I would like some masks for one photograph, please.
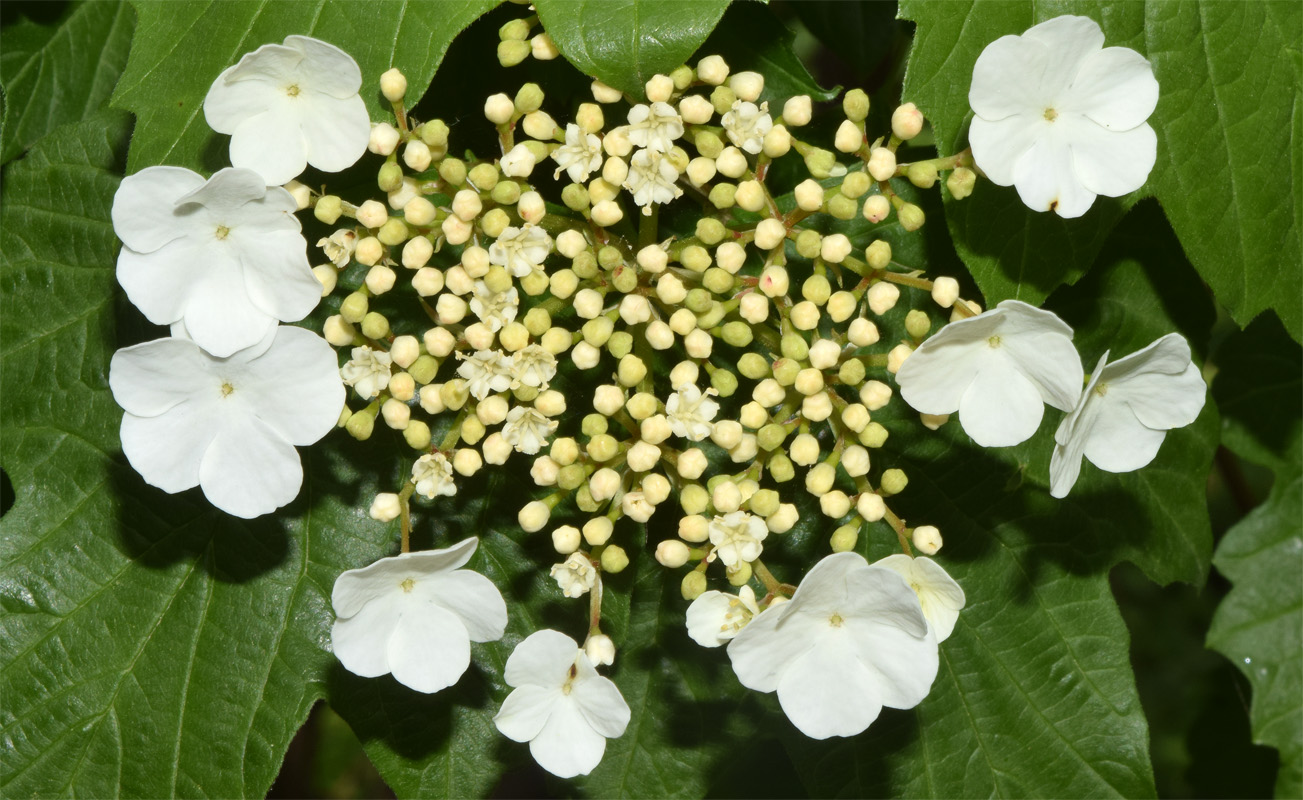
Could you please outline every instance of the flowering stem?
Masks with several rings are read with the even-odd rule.
[[[656,243],[658,228],[659,205],[653,204],[651,208],[651,214],[640,214],[639,235],[639,249]]]
[[[776,595],[781,593],[782,585],[760,560],[757,559],[752,562],[753,572],[764,584],[768,593],[772,595]]]
[[[885,511],[884,517],[896,533],[903,553],[912,557],[913,553],[909,542],[909,538],[906,534],[907,530],[904,521],[888,508]]]
[[[398,495],[400,508],[401,552],[408,553],[410,548],[410,532],[411,528],[410,509],[410,498],[415,488],[415,484],[409,480]]]
[[[600,633],[601,607],[603,592],[603,586],[600,569],[590,592],[589,631],[588,635],[591,636]]]

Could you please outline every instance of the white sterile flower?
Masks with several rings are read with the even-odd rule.
[[[995,184],[1014,185],[1024,203],[1035,211],[1052,210],[1065,219],[1084,215],[1098,194],[1116,198],[1142,187],[1156,160],[1156,134],[1146,121],[1156,106],[1159,89],[1149,62],[1137,52],[1124,47],[1104,47],[1104,35],[1093,19],[1077,16],[1060,16],[1030,28],[1021,36],[1007,35],[988,45],[975,64],[969,100],[975,114],[969,136],[975,162]]]
[[[644,215],[650,215],[652,204],[667,204],[681,195],[684,191],[676,184],[679,174],[668,157],[661,153],[648,149],[642,149],[635,153],[630,160],[630,170],[623,185],[631,192],[635,204],[642,206]]]
[[[603,161],[601,141],[597,136],[591,133],[584,133],[574,122],[566,125],[565,144],[553,151],[551,155],[558,165],[553,177],[557,179],[564,170],[572,181],[578,183],[585,181],[592,172],[601,169]]]
[[[818,739],[859,734],[878,717],[882,707],[913,708],[927,696],[939,666],[937,643],[928,626],[918,599],[900,575],[883,567],[868,565],[859,554],[844,551],[824,558],[807,573],[790,602],[770,607],[752,620],[727,646],[735,673],[743,686],[762,692],[775,692],[788,719],[807,736]]]
[[[938,564],[927,556],[911,557],[901,552],[879,560],[873,565],[887,568],[901,575],[918,597],[923,613],[939,644],[951,635],[959,614],[966,602],[964,592],[957,582]]]
[[[751,586],[743,585],[736,595],[713,590],[705,592],[692,602],[686,613],[686,623],[689,636],[700,645],[706,647],[717,647],[728,643],[760,612]]]
[[[438,496],[452,496],[456,494],[457,488],[453,478],[451,462],[441,453],[422,455],[414,464],[411,473],[411,479],[415,485],[415,491],[430,500]]]
[[[500,640],[508,619],[502,594],[486,576],[461,568],[471,559],[479,540],[472,537],[445,549],[405,553],[378,561],[366,567],[341,573],[333,586],[332,603],[337,619],[331,631],[333,651],[345,668],[361,677],[376,677],[391,673],[398,682],[423,693],[434,693],[456,682],[470,664],[470,643]]]
[[[684,135],[684,126],[682,118],[672,106],[664,102],[654,102],[650,106],[643,104],[633,106],[628,113],[627,139],[635,146],[667,154],[673,147],[673,141]]]
[[[555,580],[566,597],[577,598],[591,590],[595,585],[598,577],[597,572],[589,558],[582,553],[574,552],[563,562],[552,566],[550,572],[551,577]]]
[[[772,127],[772,120],[768,113],[768,103],[762,103],[758,106],[751,102],[739,100],[733,103],[732,109],[723,116],[722,125],[729,139],[734,145],[750,154],[758,154],[763,150],[764,138]]]
[[[507,226],[488,249],[490,263],[502,266],[515,277],[526,277],[536,268],[540,268],[553,247],[552,239],[545,230],[527,222],[521,228]]]
[[[1136,470],[1150,463],[1157,454],[1168,430],[1188,425],[1196,419],[1205,401],[1206,387],[1196,366],[1192,363],[1189,344],[1178,334],[1168,334],[1139,351],[1107,365],[1108,352],[1101,359],[1078,403],[1056,430],[1056,444],[1050,465],[1051,495],[1065,498],[1078,478],[1082,456],[1104,471],[1118,473]]]
[[[514,286],[502,292],[492,292],[484,280],[474,282],[472,293],[472,297],[469,303],[470,310],[493,332],[497,332],[505,325],[515,320],[519,305],[519,298],[517,290]]]
[[[530,344],[514,354],[513,378],[516,383],[545,390],[558,369],[555,356],[545,348],[537,344]]]
[[[116,401],[126,412],[121,423],[122,451],[146,482],[171,494],[199,486],[211,503],[225,512],[247,519],[268,513],[293,500],[302,484],[302,467],[295,447],[313,444],[335,427],[345,400],[333,349],[317,335],[296,327],[278,327],[256,345],[217,359],[183,337],[155,340],[116,351],[110,365],[109,385]]]
[[[322,286],[310,269],[294,199],[284,188],[269,187],[257,173],[243,169],[222,169],[208,179],[180,167],[149,167],[124,179],[116,192],[111,214],[116,235],[123,241],[116,274],[130,300],[155,324],[168,325],[183,321],[191,339],[210,353],[223,357],[261,342],[280,322],[301,320],[320,301]]]
[[[496,350],[479,350],[470,356],[459,351],[456,355],[463,363],[458,367],[457,374],[466,380],[468,393],[480,401],[493,393],[506,391],[511,388],[514,365],[513,357]]]
[[[567,778],[589,773],[602,759],[607,739],[623,735],[631,716],[630,709],[613,682],[597,673],[589,657],[570,637],[553,630],[541,630],[532,634],[515,647],[505,666],[504,680],[514,688],[493,720],[497,729],[513,741],[530,743],[530,752],[538,764],[558,777]]]
[[[666,414],[674,435],[694,441],[700,441],[710,436],[714,428],[712,421],[719,409],[719,404],[709,398],[717,392],[713,389],[708,389],[703,393],[695,384],[685,384],[666,400]]]
[[[515,406],[508,412],[502,432],[502,437],[519,452],[529,455],[537,454],[548,442],[549,438],[557,429],[559,421],[549,419],[535,408],[527,406]]]
[[[1065,411],[1072,409],[1080,395],[1083,375],[1079,356],[1072,344],[1072,329],[1052,313],[1015,300],[1006,300],[984,314],[950,323],[922,343],[901,366],[896,376],[903,398],[918,412],[941,415],[958,412],[962,427],[974,441],[985,447],[1010,446],[1026,440],[1035,432],[1043,417],[1043,402]]]
[[[269,185],[283,184],[302,173],[308,163],[324,172],[338,172],[353,165],[367,149],[371,127],[368,113],[358,93],[362,83],[361,71],[351,56],[333,45],[310,37],[291,35],[281,44],[267,44],[248,54],[216,78],[204,101],[205,120],[217,132],[232,135],[230,150],[231,164],[259,172]]]
[[[368,400],[377,396],[381,390],[387,387],[391,373],[392,358],[388,352],[373,350],[365,345],[352,348],[350,361],[340,368],[339,373],[346,385],[352,386],[362,399]]]
[[[743,562],[751,562],[758,558],[763,549],[762,543],[769,533],[764,518],[741,511],[734,511],[724,515],[716,515],[710,523],[708,529],[710,542],[715,546],[713,554],[728,567],[734,567]]]
[[[322,248],[325,255],[334,266],[341,269],[348,266],[357,245],[357,235],[352,229],[339,229],[330,236],[321,238],[316,245]]]

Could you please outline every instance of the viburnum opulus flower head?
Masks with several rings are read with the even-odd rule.
[[[116,351],[110,365],[109,383],[115,400],[125,411],[120,431],[124,455],[147,482],[172,494],[199,485],[209,501],[223,511],[246,519],[265,514],[293,500],[302,484],[302,467],[295,447],[313,444],[336,426],[344,401],[344,390],[338,374],[335,352],[321,337],[298,327],[278,327],[257,345],[218,359],[185,338],[160,339]]]
[[[1094,20],[1079,16],[1060,16],[1032,27],[1020,36],[1004,36],[987,46],[975,64],[969,100],[975,115],[969,135],[974,161],[996,185],[1015,186],[1024,204],[1037,211],[1052,210],[1065,219],[1084,215],[1098,195],[1118,197],[1142,187],[1156,160],[1156,134],[1146,121],[1157,105],[1158,85],[1149,62],[1136,51],[1121,47],[1104,47],[1104,34]]]
[[[220,170],[207,180],[187,168],[152,166],[124,179],[117,190],[111,212],[115,233],[123,241],[116,274],[129,299],[155,324],[168,325],[181,321],[196,344],[214,355],[223,357],[258,343],[282,321],[299,321],[321,300],[321,285],[310,269],[294,199],[285,189],[269,187],[256,172],[231,168]]]
[[[364,568],[346,571],[337,578],[332,593],[332,604],[337,618],[331,632],[333,650],[346,669],[365,678],[391,674],[401,683],[420,692],[433,693],[455,683],[470,665],[470,642],[489,642],[501,638],[507,622],[506,604],[491,580],[473,571],[462,569],[477,549],[478,538],[470,538],[444,549],[406,553],[380,560]]]
[[[1205,403],[1206,386],[1197,367],[1192,363],[1190,348],[1184,337],[1170,333],[1141,350],[1107,365],[1107,351],[1101,358],[1078,404],[1059,426],[1050,468],[1051,495],[1065,498],[1077,480],[1083,455],[1099,468],[1116,473],[1138,470],[1153,461],[1168,431],[1194,422]]]
[[[214,131],[231,135],[230,156],[233,166],[251,169],[261,174],[268,184],[280,185],[301,174],[308,164],[327,172],[338,172],[352,166],[366,150],[371,130],[369,115],[359,94],[362,81],[361,71],[352,57],[333,45],[310,37],[291,35],[281,44],[267,44],[248,54],[216,78],[204,101],[204,116]]]

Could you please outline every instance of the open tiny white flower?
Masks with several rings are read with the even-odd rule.
[[[300,175],[308,164],[326,172],[338,172],[352,166],[368,148],[371,127],[368,113],[358,92],[363,81],[359,67],[351,56],[331,44],[305,36],[290,35],[280,44],[267,44],[244,56],[237,64],[225,70],[212,85],[204,101],[205,118],[214,131],[231,135],[230,156],[232,165],[258,171],[269,185],[281,185]]]
[[[974,160],[993,182],[1002,186],[1014,185],[1024,203],[1035,211],[1052,210],[1065,219],[1085,214],[1098,194],[1116,198],[1142,187],[1156,160],[1156,134],[1146,121],[1156,106],[1159,88],[1148,60],[1135,51],[1124,47],[1104,47],[1104,36],[1097,22],[1082,16],[1060,16],[1032,27],[1020,36],[1006,35],[987,46],[976,62],[968,100],[975,114],[969,134]]]
[[[719,409],[718,403],[709,398],[716,393],[714,389],[707,389],[704,393],[694,384],[685,384],[666,400],[666,414],[674,435],[694,441],[701,441],[711,435],[713,428],[712,422]]]
[[[557,362],[555,356],[545,348],[537,344],[530,344],[513,355],[514,361],[512,375],[514,383],[546,390],[551,379],[557,374]]]
[[[1118,473],[1138,470],[1153,461],[1168,431],[1194,422],[1205,403],[1206,386],[1197,367],[1192,362],[1189,344],[1178,334],[1168,334],[1141,350],[1106,366],[1107,352],[1101,358],[1078,404],[1057,428],[1050,470],[1052,496],[1065,498],[1078,478],[1082,456],[1104,471]]]
[[[183,321],[193,341],[219,358],[259,343],[282,321],[301,320],[320,300],[322,287],[310,269],[294,199],[284,188],[268,187],[257,173],[243,169],[222,169],[208,179],[180,167],[149,167],[124,179],[116,192],[111,214],[116,235],[123,241],[116,274],[130,300],[155,324],[168,325]]]
[[[559,164],[554,174],[557,179],[564,170],[572,181],[578,183],[585,181],[592,172],[601,169],[603,161],[601,141],[597,136],[591,133],[584,133],[577,124],[571,123],[566,126],[565,137],[565,144],[552,152],[551,157]]]
[[[502,432],[503,438],[519,452],[529,455],[535,455],[546,445],[558,426],[558,421],[547,418],[538,409],[528,406],[515,406],[508,412]]]
[[[771,606],[752,620],[727,646],[735,674],[744,686],[764,693],[777,691],[779,702],[790,721],[807,736],[818,739],[859,734],[877,718],[883,706],[912,709],[927,696],[939,666],[937,643],[928,626],[918,599],[900,575],[886,568],[868,565],[860,554],[845,552],[827,556],[808,572],[790,602]]]
[[[589,558],[582,553],[576,552],[569,555],[565,561],[551,567],[550,574],[566,597],[576,598],[585,594],[595,586],[598,576],[597,572]]]
[[[392,358],[388,352],[374,350],[365,345],[352,348],[351,360],[338,370],[344,383],[352,387],[362,399],[369,400],[377,396],[381,390],[387,387],[391,374]]]
[[[420,692],[434,693],[455,683],[470,665],[470,643],[500,640],[507,622],[506,604],[491,580],[473,571],[461,569],[470,559],[478,546],[478,538],[470,538],[444,549],[406,553],[380,560],[364,568],[346,571],[335,580],[331,601],[337,618],[331,632],[333,650],[346,669],[364,678],[392,674],[397,681]]]
[[[464,362],[458,367],[457,374],[466,380],[469,393],[478,400],[483,400],[492,393],[508,391],[511,387],[514,364],[513,357],[496,350],[480,350],[469,356],[459,351],[455,355]]]
[[[686,613],[686,623],[689,636],[700,645],[706,647],[718,647],[728,643],[760,612],[751,586],[743,585],[737,595],[713,590],[705,592],[692,602]]]
[[[348,266],[357,245],[357,234],[351,229],[339,229],[330,236],[321,238],[316,245],[322,248],[327,259],[336,267],[341,269]]]
[[[734,511],[724,515],[716,515],[710,523],[708,529],[710,542],[715,546],[714,555],[728,567],[734,567],[743,562],[751,562],[758,558],[763,549],[762,543],[769,533],[765,520],[761,517],[742,511]]]
[[[758,154],[763,150],[765,136],[772,127],[772,120],[768,113],[768,103],[762,103],[758,106],[751,102],[738,100],[733,103],[732,109],[723,116],[722,124],[730,141],[739,148],[753,155]]]
[[[453,478],[453,471],[451,463],[443,453],[434,453],[421,456],[414,464],[411,473],[411,479],[415,485],[415,491],[430,500],[438,496],[451,496],[456,494],[457,488]]]
[[[900,574],[918,597],[923,613],[939,644],[951,635],[959,614],[966,602],[964,592],[957,582],[936,562],[925,556],[911,557],[902,553],[897,553],[874,562],[874,566],[884,567]]]
[[[1012,446],[1028,439],[1041,423],[1044,402],[1065,411],[1073,409],[1082,388],[1083,372],[1079,356],[1072,343],[1072,329],[1052,313],[1015,300],[1006,300],[984,314],[950,323],[921,344],[901,366],[896,376],[903,398],[918,412],[941,415],[958,412],[961,426],[974,441],[985,447]]]
[[[656,102],[649,105],[641,104],[632,106],[628,114],[627,139],[635,146],[662,153],[668,153],[674,146],[673,141],[684,135],[684,126],[682,118],[672,106],[664,102]]]
[[[545,230],[527,222],[521,227],[506,227],[489,248],[489,259],[491,264],[502,266],[515,277],[525,277],[535,269],[540,268],[553,247],[552,239]]]
[[[631,157],[629,171],[623,185],[631,192],[635,204],[643,207],[643,215],[650,215],[653,204],[662,204],[670,202],[683,194],[683,190],[676,184],[679,174],[668,157],[661,153],[650,149],[641,149]]]
[[[345,400],[333,349],[317,335],[296,327],[279,327],[257,344],[224,358],[215,358],[185,338],[160,339],[116,351],[110,364],[109,384],[117,403],[126,411],[121,424],[122,452],[147,483],[173,494],[199,485],[209,501],[223,511],[246,519],[266,514],[293,500],[302,484],[302,467],[295,447],[313,444],[335,427]]]
[[[568,636],[553,630],[542,630],[532,634],[515,647],[505,666],[504,680],[514,688],[493,720],[497,729],[513,741],[530,743],[530,752],[538,764],[558,777],[567,778],[589,773],[600,761],[604,753],[607,739],[623,735],[631,716],[630,709],[613,682],[597,673],[588,655]]]
[[[496,333],[505,325],[515,320],[519,306],[518,291],[514,286],[502,292],[492,292],[484,280],[474,282],[469,308],[485,325],[489,330]]]

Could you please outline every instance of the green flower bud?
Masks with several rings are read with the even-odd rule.
[[[431,433],[429,427],[425,422],[418,420],[410,420],[403,432],[404,438],[409,446],[418,451],[425,450],[430,447],[431,439]]]
[[[365,409],[351,415],[345,426],[348,433],[359,441],[365,441],[371,436],[374,428],[375,412],[369,409]]]
[[[749,508],[752,513],[763,517],[767,517],[778,511],[780,504],[780,495],[773,489],[760,489],[749,499]]]
[[[850,551],[854,549],[858,540],[859,530],[859,524],[847,524],[836,529],[832,535],[830,542],[833,552],[837,553]]]
[[[818,148],[812,148],[804,157],[804,162],[807,169],[814,178],[821,180],[830,177],[832,169],[836,162],[835,155],[830,151]]]
[[[702,281],[704,287],[715,294],[720,295],[727,295],[731,294],[735,286],[734,276],[726,270],[719,267],[711,267],[704,274]]]
[[[526,328],[533,337],[540,337],[553,326],[549,312],[544,308],[540,306],[536,306],[526,313],[523,321]]]
[[[742,586],[748,583],[752,577],[753,569],[750,563],[739,561],[736,567],[726,571],[726,575],[730,584],[736,587]]]
[[[612,334],[614,327],[614,322],[606,316],[599,316],[585,322],[581,329],[584,340],[593,346],[599,348],[605,344]]]
[[[699,314],[697,318],[697,327],[704,329],[709,329],[715,327],[723,319],[725,312],[723,304],[713,300],[705,313]]]
[[[616,267],[612,277],[612,284],[617,291],[624,294],[631,294],[637,289],[639,280],[637,270],[624,264],[621,264]]]
[[[403,174],[402,169],[398,163],[394,162],[386,162],[380,169],[378,174],[377,183],[380,190],[387,193],[395,191],[401,187],[403,178]]]
[[[446,158],[438,164],[438,172],[441,178],[450,185],[456,186],[460,186],[464,184],[467,178],[467,170],[465,164],[462,160],[454,158]]]
[[[715,245],[722,241],[727,234],[727,230],[722,222],[712,217],[704,217],[698,220],[695,231],[697,238],[707,245]]]
[[[342,214],[342,201],[338,196],[332,195],[325,195],[318,199],[314,207],[314,214],[317,219],[328,225],[334,224]]]
[[[355,324],[360,323],[367,314],[369,303],[367,295],[360,292],[352,292],[342,302],[340,308],[340,315],[345,321]]]
[[[906,488],[908,481],[906,474],[901,469],[895,468],[884,471],[881,479],[880,490],[880,494],[887,496],[898,494]]]
[[[549,289],[550,283],[549,275],[540,269],[535,269],[519,280],[521,287],[528,296],[536,297],[542,294]]]
[[[571,464],[561,468],[558,473],[558,486],[565,490],[572,491],[584,484],[587,478],[584,467],[579,464]]]
[[[687,89],[695,78],[695,73],[693,69],[685,65],[681,65],[668,74],[671,79],[676,90],[681,91]]]
[[[448,143],[449,127],[441,120],[436,119],[424,123],[417,132],[422,142],[432,148],[446,148]]]
[[[866,250],[866,261],[869,267],[876,270],[885,269],[890,263],[892,256],[892,250],[890,244],[883,240],[876,240]]]
[[[711,384],[721,398],[731,397],[736,391],[738,386],[737,377],[730,371],[723,369],[718,369],[709,376]]]
[[[582,280],[586,280],[594,278],[598,273],[598,265],[596,257],[591,251],[586,250],[579,253],[572,261],[571,270]]]
[[[544,98],[543,90],[535,83],[525,83],[518,91],[514,100],[515,109],[521,113],[529,113],[540,109]]]
[[[782,386],[789,387],[793,385],[799,372],[803,368],[796,360],[785,357],[774,362],[772,366],[774,379]]]
[[[946,185],[954,199],[961,200],[971,195],[976,183],[976,175],[974,171],[963,167],[959,167],[952,171],[946,180]]]
[[[724,144],[718,135],[711,131],[702,129],[696,132],[694,139],[694,144],[699,153],[703,156],[710,158],[717,158],[724,149]]]
[[[680,506],[686,514],[699,514],[704,512],[710,503],[710,493],[698,483],[688,483],[680,491]]]
[[[602,551],[600,561],[603,571],[613,574],[623,571],[629,564],[629,559],[624,549],[617,545],[606,545]]]
[[[646,364],[638,356],[626,355],[618,361],[617,376],[619,382],[626,387],[632,387],[640,383],[647,374]]]
[[[714,300],[707,290],[700,288],[694,288],[688,292],[684,305],[695,314],[702,314],[709,310]]]
[[[770,459],[767,465],[770,477],[779,483],[784,483],[792,480],[795,476],[795,467],[784,452],[778,451]]]
[[[709,254],[704,247],[697,245],[689,245],[680,253],[679,260],[683,266],[697,273],[702,273],[712,264],[711,259]]]
[[[586,513],[594,513],[599,509],[600,505],[592,496],[586,482],[584,482],[575,492],[576,506],[582,511]]]
[[[372,311],[367,313],[362,320],[361,327],[363,335],[372,339],[381,339],[387,336],[390,331],[390,327],[387,318],[380,313]]]
[[[769,363],[763,356],[753,352],[749,352],[742,355],[738,362],[738,370],[743,376],[753,380],[758,380],[768,376],[770,367]]]
[[[747,323],[742,321],[732,321],[727,323],[723,326],[721,334],[724,341],[730,345],[737,347],[744,347],[750,343],[753,339],[753,334],[751,326]]]
[[[736,185],[725,183],[721,183],[713,186],[707,198],[713,206],[719,209],[727,209],[733,207],[736,201]]]
[[[433,380],[437,373],[440,363],[435,357],[427,354],[418,357],[416,361],[407,370],[417,384],[423,385],[427,385]]]
[[[842,104],[845,116],[853,122],[860,123],[866,119],[870,108],[870,99],[865,91],[857,88],[847,92],[844,96]]]
[[[531,55],[532,49],[529,42],[517,40],[507,40],[498,42],[497,49],[497,57],[501,65],[508,68],[518,65]]]
[[[822,237],[817,231],[806,229],[801,232],[797,237],[795,243],[796,250],[798,254],[807,259],[812,259],[817,257],[821,254],[822,241]]]
[[[802,286],[802,297],[819,306],[825,305],[832,292],[831,284],[825,276],[816,273],[805,280]]]
[[[782,338],[780,348],[783,358],[795,361],[802,361],[808,358],[808,344],[803,337],[795,333],[787,333]],[[778,365],[775,365],[775,375],[778,371]],[[785,372],[787,368],[785,364],[783,368]]]
[[[600,463],[608,461],[614,457],[618,451],[618,444],[614,438],[608,434],[603,433],[592,437],[586,446],[586,450],[590,458]]]
[[[533,387],[521,384],[512,389],[512,395],[518,400],[525,403],[532,402],[539,395],[540,391],[537,387]]]
[[[481,163],[470,169],[468,176],[469,181],[481,192],[490,191],[495,187],[499,177],[499,172],[495,165],[488,163]]]
[[[600,266],[604,269],[609,271],[623,263],[623,259],[619,250],[615,246],[606,245],[599,249],[597,255],[597,259]]]
[[[873,448],[881,447],[885,442],[888,437],[888,431],[880,424],[876,422],[870,422],[858,436],[859,442],[866,447]]]
[[[787,429],[783,425],[776,423],[770,423],[759,429],[757,433],[757,443],[759,448],[767,452],[771,452],[781,447],[788,434]]]
[[[524,18],[517,18],[512,20],[501,26],[498,32],[501,41],[514,40],[522,41],[528,39],[531,27]]]
[[[926,336],[930,328],[931,323],[930,319],[926,313],[917,309],[908,312],[905,322],[906,330],[910,336],[916,339],[921,339]]]
[[[841,220],[851,220],[858,214],[858,205],[856,200],[839,193],[835,195],[827,201],[826,205],[828,213],[835,218]]]
[[[568,208],[574,211],[581,211],[587,209],[590,204],[589,194],[587,188],[581,184],[574,183],[568,185],[562,190],[561,197],[563,204]]]
[[[857,199],[867,193],[871,187],[872,183],[870,176],[862,170],[848,173],[840,187],[841,194],[852,199]]]
[[[491,193],[491,199],[500,205],[512,205],[518,202],[521,192],[519,184],[514,181],[508,180],[497,182]]]
[[[441,385],[439,391],[440,399],[446,408],[455,411],[460,410],[465,404],[469,398],[469,391],[464,380],[460,379],[455,379]]]
[[[938,173],[937,168],[933,164],[926,162],[911,164],[906,171],[906,177],[916,186],[923,189],[929,189],[935,184],[938,178]]]
[[[485,214],[481,220],[481,227],[485,234],[492,238],[496,238],[500,236],[510,224],[511,220],[505,211],[500,208],[494,208]]]
[[[607,418],[601,414],[593,413],[585,416],[581,422],[581,431],[585,436],[592,437],[605,434],[608,428]]]
[[[686,573],[683,578],[681,584],[681,594],[683,599],[690,602],[696,599],[706,591],[707,585],[707,579],[704,573],[693,570]]]
[[[633,335],[625,331],[619,331],[612,334],[605,346],[614,358],[622,359],[632,351],[634,342]]]
[[[911,203],[905,203],[897,211],[898,218],[903,229],[910,232],[914,231],[921,227],[924,223],[925,217],[924,213],[920,207]]]
[[[862,361],[857,358],[850,358],[841,364],[839,369],[838,376],[839,381],[844,384],[850,386],[858,386],[863,382],[866,376],[866,369]]]
[[[377,233],[377,239],[382,243],[389,246],[394,246],[404,243],[409,237],[409,228],[402,218],[390,217]]]
[[[722,115],[731,111],[733,103],[737,100],[736,94],[728,87],[724,85],[720,85],[715,88],[709,98],[717,113]]]

